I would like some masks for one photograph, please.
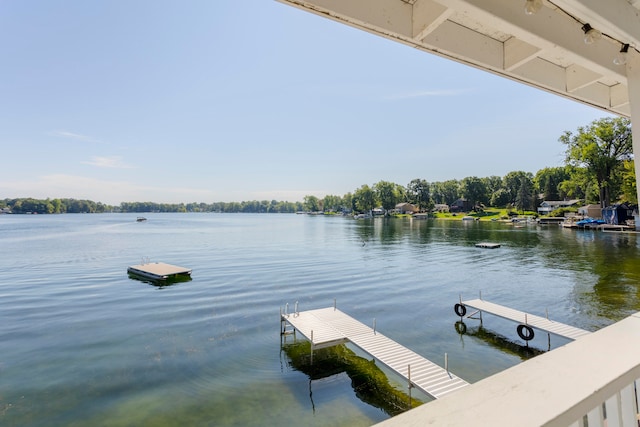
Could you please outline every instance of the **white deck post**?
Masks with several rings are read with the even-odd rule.
[[[589,427],[604,427],[604,421],[602,404],[600,404],[592,410],[587,414],[587,418]]]
[[[633,152],[636,156],[635,162],[636,180],[638,199],[640,202],[640,159],[636,158],[640,156],[640,54],[633,49],[629,49],[627,56],[627,78],[629,95],[630,111],[632,126]],[[636,230],[640,230],[640,215],[635,215],[635,226]]]

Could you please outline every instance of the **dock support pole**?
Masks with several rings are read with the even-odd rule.
[[[374,318],[373,321],[373,330],[375,336],[376,333],[376,318]]]
[[[444,354],[445,360],[445,371],[446,369],[447,373],[449,373],[448,362],[448,353],[445,352],[445,356]]]
[[[333,304],[334,311],[336,310],[337,306],[337,301],[335,297],[334,299],[334,306]]]
[[[311,342],[310,345],[310,364],[313,365],[314,344],[313,339],[313,330],[311,330],[310,335]]]
[[[297,317],[299,312],[298,309],[298,301],[295,302],[294,317]]]
[[[412,399],[411,390],[413,386],[412,387],[411,378],[411,373],[410,364],[408,364],[407,368],[408,388],[409,401],[408,404],[409,409],[411,409],[412,405]]]

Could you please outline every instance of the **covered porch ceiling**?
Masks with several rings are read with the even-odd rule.
[[[598,108],[615,115],[631,117],[631,109],[628,74],[630,56],[637,56],[640,45],[640,0],[518,0],[279,0],[279,1],[461,63],[476,67]],[[592,44],[585,42],[585,23],[596,31]],[[625,45],[629,45],[627,54],[619,55]],[[525,13],[525,6],[529,6],[529,13]]]

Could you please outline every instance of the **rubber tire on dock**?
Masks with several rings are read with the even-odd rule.
[[[526,341],[533,339],[535,335],[533,330],[530,326],[522,324],[519,324],[517,328],[517,332],[520,338]]]
[[[462,317],[466,315],[466,308],[463,304],[457,303],[456,303],[454,307],[454,310],[457,315],[461,317]]]

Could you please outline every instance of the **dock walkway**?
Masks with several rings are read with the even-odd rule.
[[[558,322],[550,320],[544,317],[534,315],[480,299],[464,301],[460,304],[467,307],[473,308],[482,312],[485,312],[535,328],[552,334],[574,340],[590,333],[591,332]]]
[[[350,342],[369,354],[396,373],[408,380],[410,384],[437,399],[451,392],[469,385],[467,382],[432,362],[387,337],[335,308],[327,308],[287,314],[281,314],[281,320],[288,323],[310,341],[313,349],[321,348],[343,343]]]

